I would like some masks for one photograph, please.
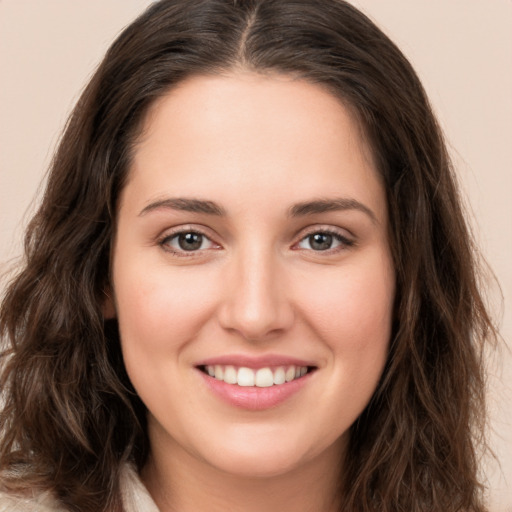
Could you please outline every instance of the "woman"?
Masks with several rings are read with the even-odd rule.
[[[170,0],[157,2],[118,37],[78,102],[55,157],[44,200],[26,235],[26,264],[6,292],[0,321],[6,341],[1,382],[3,395],[1,459],[4,510],[125,510],[283,510],[485,510],[477,477],[478,436],[483,420],[482,346],[494,331],[478,291],[474,257],[443,139],[417,77],[402,54],[376,26],[349,4],[336,0]]]

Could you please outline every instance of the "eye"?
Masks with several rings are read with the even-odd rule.
[[[326,231],[319,231],[310,234],[303,238],[298,244],[298,248],[316,251],[318,252],[323,251],[327,251],[335,249],[340,249],[354,245],[354,242],[343,236],[337,233]]]
[[[165,237],[160,243],[165,249],[175,253],[193,252],[215,248],[218,247],[207,236],[199,232],[193,231],[184,231]]]

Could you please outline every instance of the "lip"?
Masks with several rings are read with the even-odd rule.
[[[215,365],[229,365],[254,369],[265,367],[289,366],[308,367],[318,369],[318,366],[310,361],[281,355],[268,355],[256,357],[241,355],[224,355],[203,360],[198,363],[195,368],[209,391],[226,403],[234,407],[252,411],[261,411],[277,407],[301,391],[309,383],[316,372],[312,371],[301,377],[292,381],[268,387],[248,387],[229,384],[210,376],[202,370],[204,366]]]
[[[234,384],[229,384],[208,375],[197,368],[197,371],[209,390],[220,399],[232,406],[248,410],[256,411],[260,411],[276,407],[286,401],[301,390],[310,380],[314,373],[309,373],[295,380],[279,385],[261,388],[257,387],[245,387]]]
[[[231,355],[225,355],[214,357],[199,361],[195,365],[196,367],[212,365],[231,365],[237,367],[245,367],[255,369],[266,367],[291,366],[310,367],[315,367],[319,366],[315,362],[288,356],[275,354],[271,354],[260,356],[252,356],[241,354],[233,354]]]

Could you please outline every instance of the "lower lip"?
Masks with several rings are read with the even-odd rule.
[[[267,387],[249,387],[239,386],[235,384],[229,384],[209,376],[200,370],[198,370],[210,390],[217,396],[229,404],[235,407],[256,411],[268,409],[276,407],[286,401],[301,390],[309,381],[313,372],[305,375],[295,380],[279,385],[275,385]]]

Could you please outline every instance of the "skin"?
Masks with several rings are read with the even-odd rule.
[[[113,307],[119,321],[123,354],[129,377],[147,407],[151,455],[141,477],[162,511],[334,511],[342,458],[348,441],[348,430],[370,400],[383,370],[389,345],[395,280],[388,240],[388,217],[384,190],[360,128],[348,108],[318,85],[280,75],[263,76],[246,71],[223,75],[194,77],[185,81],[155,103],[148,114],[136,149],[129,179],[121,195],[113,257]],[[299,392],[280,405],[261,411],[247,410],[222,401],[204,385],[205,378],[196,368],[198,361],[228,354],[292,356],[314,362],[316,370]],[[224,215],[181,210],[167,200],[185,198],[214,202]],[[336,210],[290,213],[297,204],[341,199]],[[180,250],[177,232],[198,232],[203,235],[201,248],[191,251]],[[335,232],[330,248],[322,251],[312,244],[312,233]]]

